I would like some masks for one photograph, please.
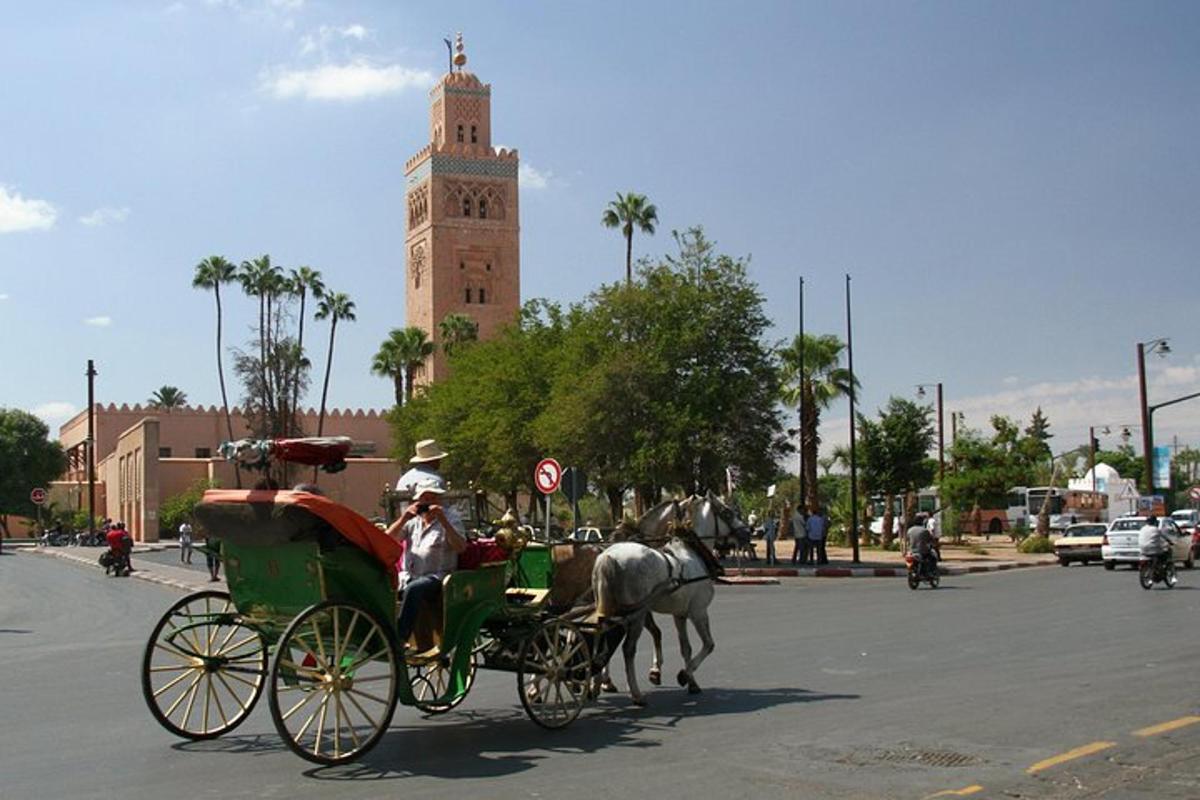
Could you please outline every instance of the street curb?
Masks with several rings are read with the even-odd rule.
[[[717,582],[729,585],[780,585],[779,577],[765,576],[755,576],[728,575],[720,577]]]
[[[200,591],[205,588],[209,588],[207,582],[203,585],[194,585],[163,576],[155,574],[154,570],[138,567],[129,577],[160,585],[166,586],[186,592]],[[43,555],[86,565],[92,567],[98,567],[97,561],[83,556],[68,552],[62,552],[62,548],[38,548],[31,550],[27,549],[23,551],[34,555]],[[95,549],[102,552],[102,548]]]
[[[827,567],[805,568],[744,568],[730,571],[731,577],[753,578],[764,577],[780,578],[785,577],[849,578],[882,577],[904,577],[908,574],[906,567]],[[941,575],[959,575],[1012,570],[1017,569],[1051,566],[1056,562],[1039,563],[1017,562],[999,562],[990,564],[954,565],[941,566]]]

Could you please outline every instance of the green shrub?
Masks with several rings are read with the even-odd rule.
[[[971,543],[967,548],[967,550],[970,554],[977,555],[987,555],[988,551],[980,545],[975,543]]]
[[[1048,536],[1034,535],[1025,538],[1018,546],[1018,551],[1022,553],[1054,553],[1053,545]]]
[[[160,505],[158,514],[159,522],[160,536],[174,536],[180,525],[186,520],[190,521],[195,507],[200,501],[205,490],[215,488],[215,484],[207,480],[201,479],[192,484],[188,489],[167,499]]]

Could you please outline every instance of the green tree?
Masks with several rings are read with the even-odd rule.
[[[318,422],[317,436],[323,435],[323,423],[325,415],[336,333],[338,323],[344,321],[352,321],[356,320],[355,305],[347,294],[339,292],[326,292],[319,301],[315,319],[319,320],[330,319],[330,334]]]
[[[415,385],[416,370],[422,367],[430,356],[435,352],[435,344],[429,340],[425,330],[417,326],[411,326],[401,329],[393,329],[382,343],[372,360],[371,373],[392,379],[394,386],[396,405],[400,406],[412,402]]]
[[[919,490],[930,483],[936,471],[936,463],[927,455],[935,440],[930,408],[902,398],[892,397],[879,413],[878,420],[873,421],[860,417],[863,445],[863,473],[868,484],[885,496],[885,506],[882,544],[890,545],[893,534],[893,497],[904,496],[909,499]],[[911,500],[905,506],[905,517],[911,516]],[[906,525],[912,520],[905,519]]]
[[[48,441],[49,427],[37,417],[25,411],[0,407],[0,537],[10,537],[8,515],[35,516],[37,509],[29,499],[32,488],[46,486],[64,473],[67,464],[66,457],[59,443]]]
[[[224,415],[226,420],[228,438],[231,442],[234,437],[223,371],[222,354],[222,309],[220,293],[220,287],[235,280],[236,270],[234,265],[221,256],[211,256],[199,263],[195,269],[192,284],[193,288],[209,289],[213,291],[216,304],[216,350],[219,381]]]
[[[195,482],[185,491],[167,498],[160,506],[158,512],[160,536],[169,536],[175,533],[184,521],[192,521],[195,507],[201,502],[204,492],[209,489],[216,488],[217,484],[202,478]]]
[[[309,362],[305,355],[304,346],[304,328],[306,316],[306,303],[309,293],[318,301],[324,294],[325,288],[320,271],[307,266],[301,266],[290,271],[289,277],[291,293],[299,297],[299,308],[297,346],[299,352],[293,377],[293,392],[291,405],[293,409],[297,409],[299,404],[300,384],[301,379],[300,370],[309,368]]]
[[[148,402],[149,407],[169,411],[175,408],[185,407],[187,403],[186,393],[174,386],[165,385],[153,392]]]
[[[813,508],[821,504],[818,479],[819,429],[821,413],[839,398],[850,395],[852,381],[855,391],[860,388],[859,383],[841,363],[845,345],[836,335],[805,335],[802,343],[798,335],[790,345],[781,350],[783,385],[781,396],[785,404],[794,408],[800,406],[803,398],[803,414],[800,427],[800,444],[804,468],[805,504]]]
[[[635,228],[640,231],[653,236],[658,219],[656,207],[643,195],[632,192],[622,194],[618,192],[615,200],[610,202],[602,215],[602,223],[607,228],[620,228],[626,242],[626,284],[632,284],[632,239]]]
[[[441,338],[443,351],[448,357],[465,344],[478,340],[479,328],[478,323],[467,314],[459,313],[451,313],[446,315],[439,324],[439,334]]]

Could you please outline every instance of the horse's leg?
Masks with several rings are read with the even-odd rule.
[[[634,616],[627,621],[627,630],[622,646],[625,663],[625,668],[631,699],[635,706],[644,706],[648,703],[637,685],[634,662],[638,642],[644,626],[645,614],[639,614]]]
[[[689,693],[699,693],[700,689],[694,679],[695,672],[706,657],[714,651],[715,645],[711,633],[707,609],[705,608],[694,614],[692,620],[700,636],[702,643],[701,650],[694,660],[689,662],[688,667],[690,673],[688,687]]]
[[[680,650],[684,666],[677,675],[677,680],[680,686],[687,686],[690,692],[694,682],[691,675],[690,668],[692,657],[692,650],[686,627],[687,616],[673,616],[678,635]]]
[[[653,618],[653,614],[647,613],[644,625],[651,635],[653,646],[653,657],[652,666],[649,672],[648,679],[655,686],[661,685],[661,668],[663,659],[662,650],[662,633]]]

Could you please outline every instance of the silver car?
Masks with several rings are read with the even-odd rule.
[[[1142,558],[1139,543],[1139,531],[1145,524],[1148,518],[1144,516],[1128,516],[1119,518],[1110,523],[1102,544],[1101,553],[1105,568],[1111,570],[1119,563],[1127,563],[1136,567]],[[1161,517],[1158,521],[1159,529],[1170,541],[1174,561],[1182,563],[1185,568],[1190,569],[1194,566],[1191,537],[1183,535],[1176,523],[1169,517]]]

